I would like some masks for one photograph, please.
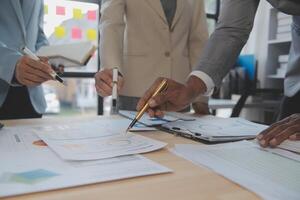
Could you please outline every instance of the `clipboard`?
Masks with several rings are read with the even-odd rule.
[[[161,125],[161,130],[192,139],[204,141],[209,143],[228,142],[253,139],[262,131],[268,127],[268,126],[263,125],[251,122],[247,120],[240,118],[220,118],[213,116],[203,116],[194,121],[186,122],[179,121],[167,123]]]

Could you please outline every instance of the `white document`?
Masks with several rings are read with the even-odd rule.
[[[246,188],[260,196],[264,199],[277,200],[287,199],[292,200],[298,200],[300,196],[300,192],[299,188],[300,184],[300,162],[295,161],[260,149],[258,145],[252,142],[243,141],[239,142],[215,145],[176,145],[172,151],[176,154],[195,163],[196,165],[205,166],[211,169],[217,173],[225,177]]]
[[[187,134],[191,135],[196,138],[202,139],[213,142],[216,141],[229,141],[255,138],[257,134],[258,134],[262,131],[268,127],[268,126],[263,125],[251,122],[242,118],[222,118],[209,115],[203,116],[197,118],[193,121],[180,121],[170,122],[162,125],[162,127],[175,132]]]
[[[57,128],[47,129],[37,131],[37,135],[55,152],[63,159],[68,160],[92,160],[110,158],[120,156],[144,153],[154,151],[164,147],[168,144],[162,142],[138,135],[130,133],[124,133],[129,123],[127,119],[113,119],[109,120],[99,120],[88,122],[77,123],[70,126],[59,129]]]
[[[277,148],[261,148],[264,150],[269,152],[274,153],[287,158],[300,162],[300,141],[296,141],[286,140],[280,144]]]
[[[285,141],[281,143],[278,147],[279,148],[290,151],[296,153],[300,154],[300,141],[296,141],[286,140]]]
[[[17,195],[35,192],[45,191],[70,187],[110,181],[148,175],[166,173],[171,172],[171,170],[152,161],[142,156],[137,155],[120,157],[93,161],[66,161],[62,160],[54,153],[32,132],[30,127],[21,127],[17,128],[4,128],[0,133],[0,197],[12,196]]]
[[[157,131],[157,129],[155,127],[147,126],[143,124],[139,123],[136,123],[130,130],[130,132],[144,132]]]
[[[162,118],[152,118],[150,117],[145,113],[141,118],[139,121],[139,122],[148,126],[154,126],[164,124],[169,122],[178,120],[179,118],[173,115],[174,116],[168,115],[166,115]],[[121,110],[120,109],[119,114],[129,119],[134,119],[137,113],[136,111],[131,111]]]

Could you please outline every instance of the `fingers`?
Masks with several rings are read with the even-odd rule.
[[[53,71],[51,67],[48,63],[43,62],[34,60],[27,57],[26,57],[24,61],[25,61],[25,65],[26,64],[37,70],[39,70],[43,73],[48,74],[52,73]]]
[[[164,117],[164,113],[160,110],[159,109],[155,109],[155,110],[150,108],[150,109],[147,110],[148,115],[153,118],[154,117],[163,118]]]
[[[43,62],[47,64],[49,64],[49,59],[46,57],[40,56],[39,59]]]
[[[284,130],[288,128],[288,124],[283,124],[279,126],[276,126],[278,127],[272,129],[268,132],[264,134],[263,138],[262,139],[261,138],[259,142],[262,147],[265,147],[269,146],[271,140],[277,135],[281,134]]]
[[[96,90],[98,94],[102,97],[110,96],[111,94],[107,92],[103,89],[100,87],[99,88],[97,84],[95,87],[96,87]]]
[[[273,124],[268,128],[261,132],[257,137],[258,140],[262,140],[266,138],[264,137],[268,137],[266,136],[274,129],[288,122],[289,120],[289,118],[286,118],[278,122]]]
[[[30,66],[29,66],[25,68],[23,72],[26,77],[29,78],[31,77],[35,79],[30,79],[33,81],[37,81],[35,80],[41,79],[42,82],[40,83],[47,81],[47,80],[51,80],[53,79],[51,75],[35,68],[33,68]],[[30,76],[31,75],[33,76]]]
[[[110,96],[112,93],[112,87],[103,81],[102,80],[98,80],[96,83],[96,89],[98,93],[99,94],[103,97]]]
[[[296,133],[292,135],[288,138],[291,140],[295,140],[293,141],[300,140],[300,133]]]
[[[57,66],[53,65],[51,65],[52,69],[59,75],[62,75],[64,72],[64,66],[62,65]]]
[[[275,135],[270,141],[270,145],[271,147],[275,147],[282,143],[283,141],[287,139],[292,135],[294,135],[297,131],[298,133],[298,129],[297,126],[293,126],[289,127],[283,131],[279,134]]]
[[[274,124],[270,127],[257,136],[259,143],[262,147],[268,147],[266,146],[274,147],[278,146],[280,144],[285,140],[289,138],[295,140],[299,140],[300,126],[300,116],[298,113],[278,122]]]
[[[208,103],[198,102],[196,102],[192,104],[194,110],[196,114],[205,115],[211,114],[210,113]]]
[[[29,87],[36,86],[40,85],[40,82],[36,82],[29,79],[24,78],[23,83],[24,81],[24,85],[29,86]]]
[[[25,79],[29,80],[36,83],[41,83],[46,81],[49,80],[48,77],[43,77],[43,74],[39,74],[39,71],[35,70],[27,72],[24,73],[25,77]]]
[[[95,85],[97,92],[100,96],[104,97],[112,95],[113,80],[112,79],[112,69],[104,69],[104,70],[97,72],[95,76]],[[124,83],[124,81],[122,77],[120,75],[118,78],[118,90],[119,90],[123,87]]]
[[[142,108],[147,102],[151,97],[153,93],[154,93],[156,89],[163,79],[164,78],[158,78],[151,87],[147,90],[143,96],[139,101],[137,105],[137,109],[138,111],[142,109]],[[149,101],[149,104],[152,109],[154,107],[158,105],[157,104],[155,101]]]
[[[149,105],[151,108],[157,107],[161,110],[165,110],[166,111],[170,109],[172,110],[172,107],[170,106],[166,106],[169,104],[169,100],[176,98],[176,96],[173,91],[168,91],[168,90],[164,92],[159,94],[151,99],[150,98]]]
[[[53,79],[51,75],[48,73],[52,72],[51,66],[47,64],[40,61],[36,61],[26,56],[23,56],[18,62],[16,66],[16,74],[15,74],[18,81],[22,84],[28,86],[38,85],[49,80]]]

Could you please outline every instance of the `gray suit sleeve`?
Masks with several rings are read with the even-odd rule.
[[[205,48],[198,64],[195,70],[199,70],[209,75],[213,80],[216,86],[219,87],[224,76],[228,73],[230,69],[234,64],[242,48],[248,39],[250,33],[252,29],[256,11],[260,0],[223,0],[222,3],[221,11],[218,23],[214,32],[211,36]]]

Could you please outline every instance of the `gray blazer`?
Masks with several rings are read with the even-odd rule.
[[[19,0],[1,0],[0,13],[0,107],[3,103],[7,95],[10,86],[19,87],[12,83],[15,70],[15,65],[22,55],[20,52],[20,47],[26,46],[34,52],[42,46],[48,44],[43,29],[43,0],[24,0],[22,8]],[[46,106],[43,91],[41,85],[36,87],[28,87],[30,98],[33,106],[38,113],[44,113]]]
[[[195,69],[203,71],[211,77],[216,85],[219,86],[223,78],[234,64],[242,48],[245,44],[251,32],[257,8],[260,0],[223,0],[219,21],[215,30],[211,36],[201,56],[199,63]],[[295,16],[294,18],[293,39],[288,74],[287,72],[285,83],[285,94],[288,96],[293,96],[296,92],[300,90],[300,61],[299,56],[300,52],[299,43],[300,45],[299,32],[299,26],[295,25]],[[300,15],[300,0],[268,0],[271,5],[288,14],[296,15]],[[288,81],[292,76],[293,78],[292,82]],[[299,84],[294,84],[296,82]]]

